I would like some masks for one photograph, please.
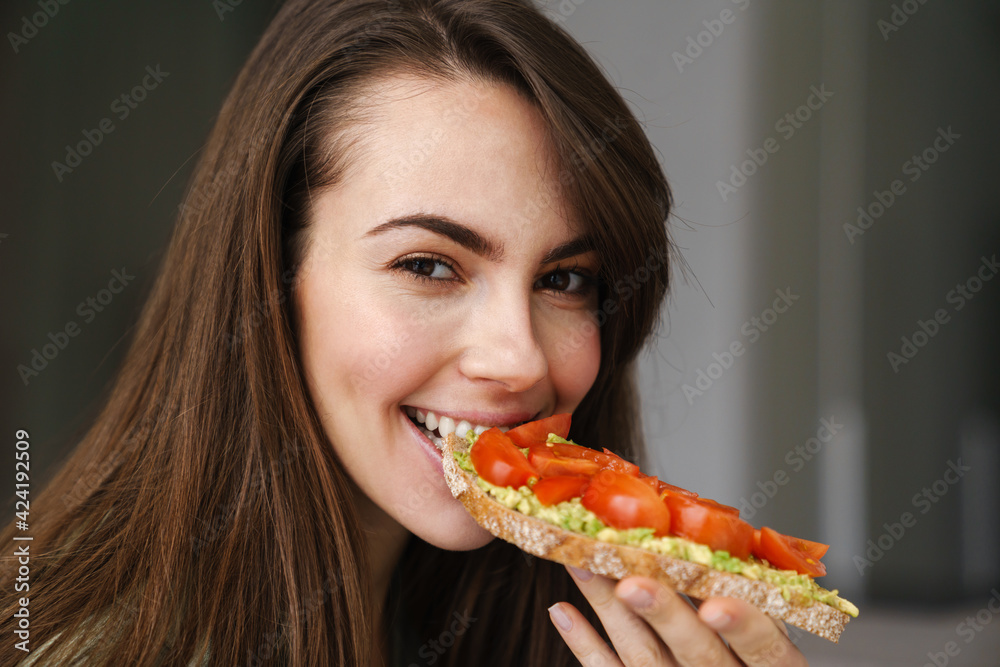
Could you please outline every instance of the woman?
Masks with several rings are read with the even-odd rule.
[[[104,411],[36,505],[31,588],[31,659],[38,664],[85,664],[496,665],[629,665],[804,664],[776,624],[755,609],[735,600],[709,600],[698,611],[651,579],[609,581],[534,559],[483,532],[452,497],[441,476],[440,455],[420,430],[504,426],[561,412],[574,412],[572,436],[585,443],[609,443],[624,457],[641,458],[632,360],[653,327],[668,284],[670,193],[652,149],[626,105],[583,50],[524,0],[426,0],[323,2],[292,0],[277,15],[234,85],[203,153],[163,267]],[[8,640],[0,649],[3,665],[25,657]]]

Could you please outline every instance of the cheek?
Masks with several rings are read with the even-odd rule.
[[[559,396],[559,403],[566,409],[574,409],[594,383],[598,373],[601,359],[600,338],[600,330],[593,318],[588,315],[583,315],[570,322],[551,328],[545,337],[545,342],[549,363],[550,376]]]
[[[438,358],[443,348],[441,344],[442,333],[429,322],[414,319],[411,314],[397,308],[369,313],[376,324],[369,329],[354,334],[361,340],[345,360],[352,386],[365,393],[377,393],[392,400],[410,393],[412,389],[422,384],[442,365]]]
[[[423,382],[440,364],[435,355],[441,348],[441,332],[435,324],[435,317],[424,309],[408,308],[397,300],[387,304],[376,294],[359,289],[349,290],[328,290],[322,284],[303,289],[301,305],[302,313],[303,352],[312,380],[323,389],[322,393],[328,400],[339,401],[363,398],[380,398],[389,404]]]

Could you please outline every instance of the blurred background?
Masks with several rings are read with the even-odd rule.
[[[995,201],[1000,129],[1000,6],[993,2],[905,0],[691,0],[535,0],[542,9],[586,47],[628,101],[654,143],[677,198],[671,232],[683,255],[661,329],[641,358],[644,422],[654,464],[661,477],[740,508],[751,523],[831,544],[825,583],[862,606],[838,645],[792,633],[814,665],[1000,665],[1000,392],[1000,349],[995,343],[1000,317],[1000,220]],[[16,0],[2,4],[0,23],[7,41],[0,59],[2,130],[0,256],[4,324],[0,336],[0,421],[11,453],[16,428],[31,431],[34,488],[38,489],[97,411],[154,277],[195,159],[235,75],[278,5],[272,0],[75,4]]]

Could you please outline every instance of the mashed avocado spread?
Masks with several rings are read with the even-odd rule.
[[[653,528],[636,528],[620,530],[606,525],[576,498],[550,506],[542,505],[528,486],[517,488],[496,486],[476,476],[478,487],[507,507],[548,522],[567,530],[587,535],[601,541],[632,546],[701,564],[719,570],[738,574],[778,586],[785,600],[815,600],[829,605],[856,618],[858,614],[857,606],[837,596],[837,590],[829,591],[817,585],[813,578],[790,570],[779,570],[752,556],[746,561],[731,556],[725,551],[713,551],[710,547],[677,537],[655,537]],[[467,451],[455,451],[454,456],[462,470],[477,474]],[[476,436],[470,431],[467,438],[471,447]]]

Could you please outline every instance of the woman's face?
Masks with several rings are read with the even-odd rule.
[[[453,498],[443,478],[441,454],[408,414],[432,412],[444,429],[453,425],[505,426],[574,410],[596,379],[600,360],[599,333],[592,314],[597,306],[597,291],[590,278],[599,270],[597,254],[588,250],[561,197],[556,160],[540,113],[510,90],[473,84],[441,84],[422,79],[397,77],[375,88],[376,121],[360,130],[361,147],[339,186],[314,194],[307,247],[296,292],[301,353],[310,393],[333,448],[357,486],[376,505],[411,532],[443,549],[475,549],[491,539]]]

